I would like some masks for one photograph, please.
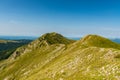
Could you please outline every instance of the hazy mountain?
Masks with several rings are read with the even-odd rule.
[[[66,37],[73,40],[80,40],[82,38],[80,37]]]
[[[111,41],[110,40],[100,36],[96,35],[88,35],[84,37],[80,40],[76,41],[68,39],[57,33],[48,33],[35,40],[29,44],[25,46],[20,47],[15,51],[12,54],[9,58],[5,60],[0,62],[0,80],[119,80],[120,78],[120,45]]]
[[[114,38],[116,39],[110,39],[113,41],[117,43],[120,43],[120,39],[118,38]]]
[[[0,39],[5,40],[19,40],[24,39],[29,40],[33,40],[37,39],[37,37],[31,36],[0,36]]]

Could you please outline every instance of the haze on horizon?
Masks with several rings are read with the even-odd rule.
[[[0,35],[5,35],[24,36],[39,36],[45,33],[50,32],[57,32],[62,34],[66,36],[73,37],[78,37],[83,36],[89,34],[96,34],[101,35],[107,37],[111,37],[120,38],[120,5],[120,1],[116,0],[71,0],[0,0]]]

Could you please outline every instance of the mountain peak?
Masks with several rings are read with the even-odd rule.
[[[33,49],[39,48],[45,46],[43,47],[48,46],[55,44],[65,44],[66,45],[74,42],[74,40],[72,40],[68,39],[60,34],[55,32],[50,32],[52,33],[48,33],[44,34],[40,37],[29,44],[27,45]]]
[[[49,37],[62,36],[61,34],[54,32],[50,32],[52,33],[47,33],[42,35],[40,38],[44,38],[45,39]]]
[[[91,35],[88,35],[84,37],[80,40],[81,44],[89,46],[103,47],[108,48],[115,48],[120,49],[119,47],[120,47],[119,45],[106,38],[102,37],[98,35],[94,35],[90,34]]]
[[[72,40],[70,40],[66,38],[60,34],[55,32],[50,32],[52,33],[47,33],[43,35],[38,39],[41,41],[45,41],[49,44],[54,44],[59,43],[64,44],[68,44],[74,41]]]

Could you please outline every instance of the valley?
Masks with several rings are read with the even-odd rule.
[[[26,40],[20,39],[22,40],[0,40],[0,60],[8,58],[12,53],[13,52],[19,47],[27,44],[31,42],[33,40]]]

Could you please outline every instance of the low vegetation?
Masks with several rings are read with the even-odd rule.
[[[9,58],[5,60],[0,62],[0,80],[120,80],[120,61],[119,56],[120,58],[120,45],[100,36],[96,35],[89,35],[85,37],[78,41],[70,40],[57,33],[47,33],[34,41],[25,46],[20,47],[12,53],[12,54]]]

